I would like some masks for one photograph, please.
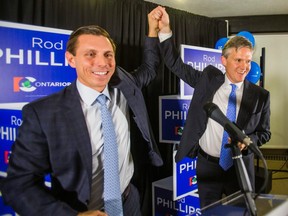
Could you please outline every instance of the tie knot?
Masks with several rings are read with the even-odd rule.
[[[238,87],[234,84],[230,84],[232,88],[231,92],[235,92],[237,88]]]
[[[106,105],[106,102],[107,98],[104,94],[100,94],[97,98],[96,100],[102,105]]]

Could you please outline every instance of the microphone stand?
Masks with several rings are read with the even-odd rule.
[[[246,206],[252,216],[256,216],[257,215],[257,211],[255,203],[253,198],[252,197],[252,189],[250,179],[249,179],[247,171],[243,161],[241,152],[237,145],[238,141],[234,139],[231,138],[231,144],[226,144],[231,148],[232,152],[232,156],[237,175],[238,181],[245,200]]]

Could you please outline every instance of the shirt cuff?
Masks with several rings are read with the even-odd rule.
[[[171,36],[172,38],[172,31],[168,33],[163,33],[159,32],[158,35],[160,42],[160,43],[170,38]]]

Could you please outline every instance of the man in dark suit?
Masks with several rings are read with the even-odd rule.
[[[113,41],[105,30],[98,26],[85,26],[73,31],[67,44],[66,58],[70,66],[76,69],[77,75],[77,80],[62,91],[30,103],[23,107],[23,123],[19,129],[18,136],[13,146],[6,177],[2,183],[1,190],[5,202],[21,215],[106,215],[103,202],[103,150],[104,146],[102,134],[101,115],[99,108],[95,100],[99,94],[104,94],[109,99],[108,106],[113,118],[117,139],[119,162],[119,173],[124,215],[136,216],[141,215],[138,189],[131,183],[134,172],[137,168],[135,164],[150,162],[153,166],[161,166],[163,162],[159,152],[151,129],[144,99],[141,89],[149,84],[156,76],[156,72],[159,62],[159,54],[157,32],[151,30],[145,40],[143,64],[135,71],[130,74],[120,67],[116,67],[115,56],[116,47]],[[44,186],[44,178],[46,174],[51,174],[51,189]],[[142,145],[138,136],[132,126],[137,126],[138,130],[146,144]]]
[[[159,29],[160,49],[166,65],[169,69],[181,79],[194,88],[194,94],[189,109],[179,147],[175,159],[177,163],[185,157],[194,157],[198,156],[197,165],[197,181],[201,207],[208,205],[222,198],[222,194],[230,195],[240,189],[237,179],[234,165],[226,170],[219,165],[219,161],[222,142],[223,127],[215,121],[209,118],[202,107],[208,102],[212,102],[218,105],[222,112],[226,113],[229,95],[231,88],[230,84],[234,84],[237,86],[236,95],[237,100],[236,107],[237,119],[236,123],[251,139],[254,145],[260,146],[269,141],[271,136],[270,127],[270,95],[268,91],[244,79],[250,70],[250,65],[252,60],[253,48],[251,43],[246,39],[242,37],[236,36],[230,39],[226,44],[222,51],[222,55],[221,59],[226,71],[225,75],[218,69],[211,65],[206,67],[203,71],[198,71],[189,65],[184,64],[172,40],[172,32],[169,25],[169,17],[164,8],[159,6],[151,12],[153,18],[159,21],[158,27]],[[254,154],[242,143],[238,141],[237,145],[242,152],[244,162],[253,188],[255,179],[254,168]]]

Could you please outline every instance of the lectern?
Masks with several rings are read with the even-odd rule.
[[[201,215],[204,216],[233,216],[249,216],[250,214],[245,201],[246,203],[243,193],[239,191],[218,201],[212,204],[201,209]],[[257,210],[257,216],[288,216],[288,196],[284,195],[261,194],[256,198],[255,202]],[[197,214],[192,214],[195,216]]]

